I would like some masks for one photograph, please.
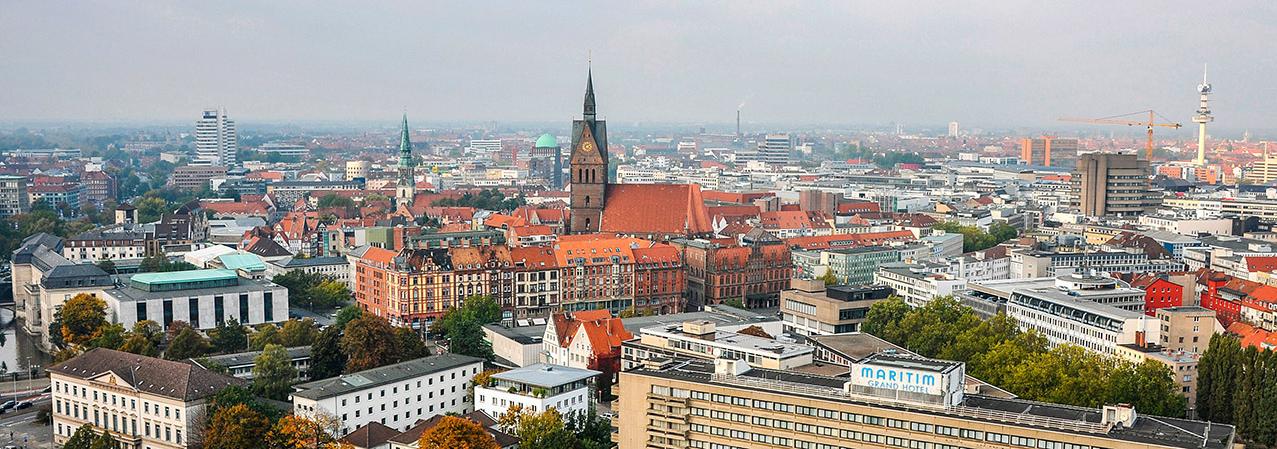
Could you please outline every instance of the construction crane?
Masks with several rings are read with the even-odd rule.
[[[1151,162],[1154,145],[1153,134],[1155,127],[1179,128],[1183,126],[1179,123],[1173,122],[1152,110],[1147,110],[1132,113],[1091,119],[1085,118],[1075,118],[1067,117],[1058,119],[1062,121],[1097,124],[1106,124],[1132,126],[1143,126],[1147,127],[1147,134],[1146,157]],[[1147,114],[1147,120],[1131,120],[1136,116],[1142,116]],[[1158,122],[1159,119],[1165,122]]]

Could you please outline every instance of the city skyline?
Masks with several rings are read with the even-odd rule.
[[[101,3],[57,15],[37,4],[17,5],[0,23],[8,36],[1,44],[15,69],[0,73],[0,81],[9,87],[0,104],[0,121],[168,121],[182,119],[205,107],[224,107],[241,122],[378,122],[405,108],[420,122],[557,122],[571,119],[582,72],[591,57],[606,104],[599,116],[621,124],[646,122],[727,124],[741,105],[745,123],[917,124],[942,129],[951,120],[964,128],[1065,127],[1054,120],[1061,116],[1104,116],[1151,108],[1177,121],[1190,122],[1202,63],[1210,62],[1218,131],[1270,130],[1277,114],[1265,110],[1262,99],[1275,88],[1261,75],[1277,64],[1257,57],[1277,33],[1266,24],[1275,12],[1269,4],[1230,4],[1204,11],[1191,4],[1123,4],[1096,18],[1078,4],[925,6],[919,12],[879,5],[745,4],[627,5],[580,13],[565,5],[513,5],[496,12],[465,5],[403,5],[322,9],[239,4],[163,6]],[[1020,18],[1006,24],[988,18],[1006,15]],[[355,30],[348,20],[379,25]],[[1069,32],[1033,35],[1042,29]]]

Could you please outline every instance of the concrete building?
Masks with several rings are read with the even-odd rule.
[[[913,307],[922,307],[937,297],[951,295],[966,288],[967,280],[942,272],[949,266],[941,264],[923,262],[921,263],[890,263],[881,265],[875,273],[874,284],[883,285],[891,289],[908,304]]]
[[[177,167],[173,172],[170,178],[169,183],[176,188],[187,191],[198,192],[211,187],[210,181],[215,178],[226,177],[226,166],[222,165],[187,165],[185,166]]]
[[[198,436],[205,423],[205,411],[211,397],[228,386],[245,384],[242,380],[209,371],[192,364],[143,356],[102,348],[95,348],[68,361],[53,365],[48,369],[52,402],[52,443],[62,445],[83,425],[91,425],[95,433],[109,432],[124,449],[178,449],[198,446]]]
[[[496,357],[493,363],[502,367],[509,368],[524,367],[543,362],[543,338],[539,335],[531,335],[500,324],[487,324],[483,325],[484,333],[484,338],[491,346]]]
[[[873,282],[875,274],[880,266],[887,263],[897,262],[901,260],[900,250],[894,247],[878,246],[867,246],[843,249],[828,250],[820,252],[821,260],[821,265],[826,266],[834,275],[839,284],[858,285],[868,284]]]
[[[1152,190],[1149,181],[1150,170],[1147,161],[1139,159],[1135,154],[1107,153],[1089,153],[1079,157],[1072,182],[1072,194],[1082,214],[1090,216],[1115,216],[1134,217],[1152,212],[1160,203],[1160,194]]]
[[[413,360],[297,385],[291,397],[295,413],[302,416],[328,416],[337,418],[340,423],[338,435],[344,435],[373,421],[392,428],[406,430],[419,420],[450,413],[465,414],[471,411],[470,390],[472,378],[482,370],[483,359],[455,354],[442,354]]]
[[[1144,291],[1117,286],[1115,279],[1086,276],[1062,276],[1056,280],[1056,286],[1014,289],[1006,306],[1007,315],[1016,320],[1021,330],[1034,330],[1047,339],[1050,345],[1074,344],[1091,351],[1110,356],[1115,354],[1118,346],[1131,344],[1142,346],[1159,340],[1161,333],[1157,320],[1142,314]],[[1138,311],[1119,307],[1134,300]]]
[[[1026,278],[1049,277],[1072,273],[1085,268],[1101,272],[1134,273],[1165,273],[1185,270],[1185,262],[1173,259],[1150,259],[1146,252],[1133,249],[1121,251],[1060,252],[1030,250],[1019,250],[1011,251],[1010,278]],[[1188,260],[1188,251],[1185,251],[1185,259]],[[1192,269],[1191,263],[1187,266]]]
[[[121,277],[121,285],[103,291],[102,296],[108,307],[109,319],[130,328],[138,321],[151,320],[166,328],[174,321],[184,321],[196,329],[207,330],[233,318],[243,325],[253,326],[265,323],[280,323],[288,320],[288,291],[284,287],[265,281],[242,278],[234,270],[220,269],[205,269],[160,273],[144,273]]]
[[[8,217],[29,211],[30,207],[30,200],[27,191],[27,182],[26,177],[22,176],[8,175],[0,175],[0,217]]]
[[[759,142],[755,160],[771,165],[783,165],[789,163],[790,153],[793,148],[793,140],[790,134],[786,133],[779,134],[768,134],[764,136],[763,140]]]
[[[1069,138],[1041,137],[1043,138],[1026,138],[1021,140],[1021,152],[1020,159],[1024,164],[1031,165],[1037,164],[1049,167],[1054,166],[1070,166],[1078,157],[1078,140]]]
[[[683,359],[648,364],[622,373],[616,412],[614,440],[620,449],[677,448],[703,449],[773,447],[814,448],[886,447],[947,449],[969,447],[993,449],[1031,448],[1050,449],[1102,448],[1119,449],[1231,449],[1236,440],[1232,426],[1173,418],[1142,416],[1129,406],[1113,405],[1097,409],[1055,405],[966,392],[963,380],[964,364],[892,354],[877,354],[853,363],[850,377],[835,377],[753,367],[739,361]]]
[[[225,110],[207,109],[203,111],[202,117],[196,124],[195,136],[196,140],[196,162],[201,165],[209,165],[229,167],[238,165],[238,148],[237,135],[234,121],[227,116]]]
[[[345,181],[354,181],[358,179],[362,179],[366,180],[369,176],[371,164],[369,161],[359,160],[347,161],[345,164]]]
[[[475,410],[483,412],[494,419],[498,419],[512,406],[518,405],[526,412],[537,413],[552,409],[556,410],[565,418],[573,414],[585,414],[595,406],[592,397],[592,379],[602,373],[592,370],[545,364],[538,364],[492,374],[489,385],[474,385]]]
[[[783,330],[802,335],[825,335],[858,332],[867,315],[869,308],[876,302],[887,299],[891,293],[889,288],[878,286],[825,286],[821,280],[794,280],[791,288],[781,292],[781,303],[780,308]]]
[[[353,290],[354,285],[351,273],[351,264],[345,257],[335,256],[322,256],[307,258],[286,257],[282,259],[265,262],[266,274],[268,279],[278,275],[296,271],[327,276],[344,283]]]

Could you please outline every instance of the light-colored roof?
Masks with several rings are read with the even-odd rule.
[[[552,134],[546,133],[538,137],[535,144],[535,148],[554,148],[558,146],[557,140]]]
[[[226,269],[233,270],[258,271],[264,271],[266,268],[260,257],[252,253],[248,254],[228,254],[217,257]]]
[[[546,364],[536,364],[525,367],[494,374],[492,378],[545,388],[551,388],[591,378],[602,373],[593,370]]]
[[[235,271],[224,269],[203,269],[199,270],[194,270],[152,273],[141,273],[133,275],[129,280],[151,285],[220,280],[238,277]]]

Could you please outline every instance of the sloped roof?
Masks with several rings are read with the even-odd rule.
[[[1247,268],[1248,272],[1271,272],[1277,269],[1277,256],[1246,256],[1245,260],[1247,264]]]
[[[712,233],[712,225],[703,203],[700,186],[695,184],[607,184],[606,189],[606,201],[599,229],[603,232],[638,234],[681,234],[688,235]]]
[[[460,417],[477,423],[485,429],[494,439],[499,447],[508,447],[518,444],[519,440],[517,437],[507,434],[497,429],[495,420],[480,411],[475,411]],[[389,439],[391,442],[404,445],[415,445],[419,440],[422,434],[426,431],[436,426],[447,415],[435,415],[428,419],[418,421],[408,430]]]
[[[53,365],[48,371],[80,379],[92,379],[109,372],[114,373],[116,377],[141,391],[184,401],[190,401],[211,396],[228,386],[245,384],[243,380],[206,370],[192,364],[149,357],[103,348],[95,348],[68,361]]]
[[[384,425],[377,421],[373,421],[358,428],[340,439],[340,441],[350,444],[361,449],[369,449],[384,444],[397,435],[402,434],[399,431]]]

